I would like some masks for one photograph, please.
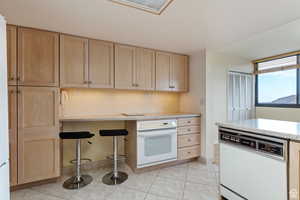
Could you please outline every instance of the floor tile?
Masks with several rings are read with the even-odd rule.
[[[25,189],[27,190],[22,190],[14,192],[11,193],[11,200],[63,200],[63,199],[55,197],[55,196],[48,195],[29,189]]]
[[[186,200],[218,200],[218,194],[216,190],[215,189],[208,185],[197,184],[193,183],[187,182],[185,186],[183,199]]]
[[[148,192],[152,184],[156,178],[157,177],[147,174],[133,174],[129,175],[127,180],[119,186],[121,187],[130,188],[128,189],[133,189],[144,192]]]
[[[166,168],[159,170],[159,172],[158,176],[160,177],[169,178],[177,180],[185,181],[187,174],[188,168],[186,167],[179,167],[175,166],[177,167],[172,167]]]
[[[144,200],[147,194],[147,193],[142,192],[134,190],[122,188],[123,187],[118,187],[116,191],[110,196],[105,200]]]
[[[190,168],[187,173],[187,177],[186,180],[190,182],[198,183],[208,185],[216,185],[217,183],[216,174],[208,170],[199,170],[201,169]]]
[[[152,185],[149,191],[150,194],[155,194],[160,196],[169,197],[175,199],[179,199],[182,197],[183,193],[184,185],[184,181],[181,181],[175,180],[159,177],[158,176]]]
[[[151,194],[148,194],[145,200],[173,200],[173,198],[169,198],[155,195]]]

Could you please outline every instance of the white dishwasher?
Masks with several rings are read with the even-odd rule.
[[[220,153],[220,192],[222,199],[229,200],[288,200],[288,195],[287,172],[288,168],[287,151],[288,142],[286,140],[270,137],[268,137],[238,130],[219,127]]]

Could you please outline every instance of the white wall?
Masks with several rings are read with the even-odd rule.
[[[252,66],[249,60],[242,58],[234,56],[218,53],[210,51],[207,51],[206,54],[206,90],[205,100],[206,104],[205,112],[206,120],[205,118],[206,132],[206,159],[210,160],[214,160],[214,144],[218,142],[218,132],[217,127],[214,123],[221,121],[227,121],[227,75],[228,71],[233,71],[251,72]]]
[[[201,131],[201,156],[209,161],[214,159],[214,145],[217,141],[217,126],[214,124],[219,121],[225,121],[227,118],[227,75],[228,71],[252,72],[252,66],[249,60],[238,57],[227,55],[205,50],[195,52],[190,54],[190,89],[189,93],[182,94],[180,98],[180,112],[201,112],[202,116]]]
[[[202,114],[201,123],[202,124],[201,129],[201,157],[205,157],[206,146],[205,143],[205,124],[204,126],[205,118],[205,63],[205,50],[201,50],[201,51],[194,52],[190,54],[189,77],[189,91],[190,92],[181,94],[180,99],[180,111],[183,112],[193,112],[193,113],[197,112]]]

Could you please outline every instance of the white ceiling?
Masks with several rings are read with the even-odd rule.
[[[174,0],[172,4],[159,16],[151,14],[135,9],[119,5],[106,0],[0,0],[0,13],[7,18],[8,23],[39,28],[85,36],[95,38],[114,41],[152,48],[184,53],[191,53],[206,48],[237,54],[241,56],[251,58],[257,56],[251,51],[247,52],[247,46],[255,45],[251,41],[242,44],[245,40],[253,38],[260,35],[265,32],[293,21],[300,18],[300,14],[299,10],[300,4],[300,0],[252,0],[248,1],[238,0]],[[256,46],[256,50],[261,45],[260,41]],[[243,48],[243,54],[238,50]]]

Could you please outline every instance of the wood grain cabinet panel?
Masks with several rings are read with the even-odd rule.
[[[200,134],[188,134],[186,135],[182,135],[178,136],[178,148],[186,147],[195,145],[199,145],[200,143]]]
[[[201,118],[199,117],[194,117],[190,118],[181,118],[177,120],[178,124],[178,126],[195,126],[200,125],[201,122]]]
[[[188,57],[186,56],[173,54],[172,57],[172,69],[171,74],[172,72],[171,85],[173,91],[184,92],[188,90]]]
[[[65,88],[70,88],[74,87],[79,88],[84,88],[88,87],[88,39],[77,37],[66,35],[60,35],[60,87]]]
[[[171,76],[170,78],[171,72],[171,68],[172,54],[167,53],[163,52],[156,52],[156,90],[165,91],[172,91],[171,80]]]
[[[148,49],[139,48],[137,49],[136,60],[136,64],[135,73],[136,79],[135,77],[136,83],[136,87],[137,89],[146,90],[154,90],[155,88],[155,51]]]
[[[184,92],[188,91],[188,57],[186,56],[181,55],[162,52],[157,52],[156,55],[156,90],[165,91]]]
[[[289,200],[300,200],[300,143],[294,142],[290,142],[289,157]]]
[[[136,89],[136,79],[135,75],[136,59],[136,47],[121,45],[117,44],[116,46],[115,44],[115,88],[120,89]]]
[[[12,186],[17,185],[17,169],[18,171],[17,164],[18,164],[17,157],[18,153],[17,152],[18,148],[17,143],[17,97],[17,87],[15,86],[9,86],[8,89],[8,101],[9,121],[9,146],[10,166],[10,185]]]
[[[60,175],[60,167],[59,148],[60,148],[58,135],[59,131],[58,112],[58,88],[36,87],[19,87],[18,92],[18,183],[21,184],[57,177]]]
[[[113,43],[100,41],[98,40],[89,40],[89,87],[92,88],[113,88],[114,86],[114,48]]]
[[[17,27],[12,25],[7,25],[7,56],[8,74],[8,84],[11,85],[16,85],[17,83]]]
[[[200,146],[198,145],[195,146],[183,148],[178,149],[178,160],[184,160],[193,158],[201,156],[200,155]]]
[[[56,33],[25,28],[18,28],[18,80],[19,78],[18,84],[28,86],[58,86],[59,59],[59,35]]]

